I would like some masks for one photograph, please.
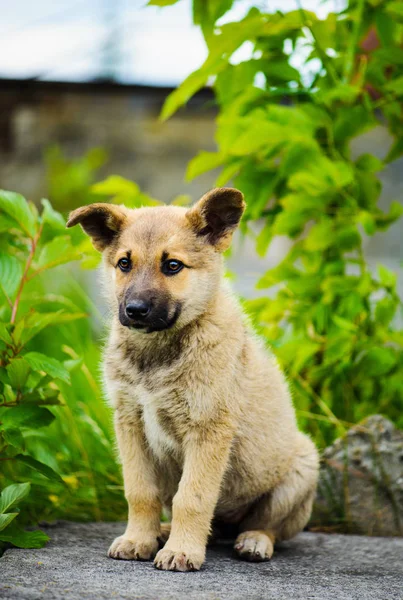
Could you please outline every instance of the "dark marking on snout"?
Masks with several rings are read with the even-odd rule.
[[[133,286],[128,289],[119,304],[119,317],[120,323],[124,326],[139,330],[145,333],[151,333],[171,329],[175,324],[179,317],[182,307],[182,303],[172,298],[169,293],[157,289],[143,290],[138,290]]]

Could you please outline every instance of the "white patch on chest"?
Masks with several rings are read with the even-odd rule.
[[[163,406],[164,398],[157,396],[142,393],[139,398],[141,404],[143,408],[143,414],[144,430],[147,441],[150,447],[154,453],[159,459],[163,459],[168,453],[179,449],[177,442],[162,428],[159,421],[157,412],[159,408]]]

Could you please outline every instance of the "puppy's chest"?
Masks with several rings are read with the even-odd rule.
[[[139,385],[136,396],[138,405],[141,409],[145,437],[150,448],[156,457],[161,460],[165,459],[170,456],[175,456],[177,459],[181,454],[182,444],[187,416],[186,398],[183,398],[180,394],[167,390],[163,392],[151,394],[142,389]]]

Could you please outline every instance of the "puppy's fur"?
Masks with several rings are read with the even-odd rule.
[[[229,290],[223,278],[222,252],[227,249],[244,210],[243,195],[236,189],[222,188],[210,191],[191,209],[170,206],[132,210],[108,204],[95,204],[79,208],[70,215],[68,227],[80,223],[102,253],[107,287],[114,315],[104,359],[104,374],[109,397],[115,409],[115,426],[123,468],[125,491],[129,509],[128,525],[125,534],[115,540],[109,550],[109,556],[122,559],[145,560],[153,558],[157,568],[167,570],[199,570],[204,561],[206,544],[213,523],[230,523],[238,531],[234,551],[243,559],[259,561],[272,557],[274,541],[290,539],[305,527],[310,515],[318,477],[318,454],[310,439],[298,431],[287,384],[275,361],[245,323],[238,303]],[[172,516],[171,526],[161,526],[160,517],[163,506]],[[158,552],[160,540],[167,541]]]

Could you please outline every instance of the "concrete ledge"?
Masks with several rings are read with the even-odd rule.
[[[45,529],[52,539],[46,548],[35,550],[9,549],[0,560],[0,598],[17,600],[61,599],[65,600],[86,599],[175,600],[184,598],[188,600],[221,600],[246,598],[250,600],[331,600],[403,600],[403,538],[375,538],[314,533],[302,533],[293,540],[278,547],[271,562],[258,564],[239,561],[233,558],[230,544],[220,544],[209,549],[207,561],[202,571],[194,573],[158,572],[150,562],[114,561],[106,557],[106,551],[112,539],[123,532],[124,525],[120,523],[83,524],[63,522]]]

